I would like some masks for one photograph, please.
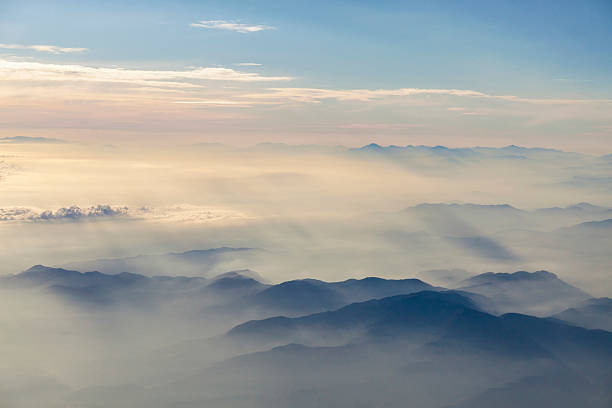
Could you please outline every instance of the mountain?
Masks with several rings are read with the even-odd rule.
[[[577,375],[565,372],[558,374],[552,374],[548,376],[527,376],[502,386],[491,388],[457,405],[453,405],[452,408],[512,408],[519,407],[530,408],[553,407],[557,408],[592,407],[606,407],[610,401],[604,391],[594,386]]]
[[[425,290],[431,290],[435,288],[419,279],[385,279],[374,277],[368,277],[361,279],[349,279],[345,281],[328,283],[329,287],[337,291],[352,303],[376,298],[380,298],[403,294],[407,294]]]
[[[513,312],[526,313],[543,316],[552,314],[591,297],[583,291],[560,280],[555,274],[545,271],[530,272],[521,271],[513,273],[497,273],[489,272],[472,277],[461,282],[457,289],[482,295],[488,298],[487,304],[480,304],[485,308],[499,312]]]
[[[542,208],[534,210],[523,210],[504,203],[496,204],[450,203],[424,203],[406,208],[397,215],[410,221],[420,222],[426,231],[451,240],[464,239],[477,239],[497,242],[500,247],[504,242],[508,243],[517,233],[525,232],[531,240],[536,232],[548,232],[551,237],[561,237],[573,234],[586,233],[607,232],[610,225],[608,219],[612,218],[612,208],[598,206],[585,202],[563,207]]]
[[[560,230],[566,233],[585,233],[583,232],[603,233],[608,234],[612,228],[612,218],[598,221],[591,221],[578,224],[570,227],[562,228]]]
[[[563,208],[559,207],[543,208],[535,210],[537,214],[547,215],[554,214],[568,214],[576,216],[593,215],[591,214],[600,215],[608,215],[612,214],[612,209],[595,205],[585,202],[581,202],[576,204],[567,206]]]
[[[346,153],[350,156],[365,159],[380,159],[391,160],[401,165],[410,166],[415,166],[423,168],[435,168],[435,165],[456,165],[469,160],[478,160],[487,156],[470,148],[450,148],[443,146],[426,146],[422,145],[416,146],[411,145],[403,146],[389,145],[391,146],[382,146],[375,143],[370,144],[359,148],[354,148],[348,149]]]
[[[362,147],[348,149],[347,153],[352,156],[364,158],[382,158],[395,161],[402,164],[411,166],[416,164],[430,166],[435,163],[439,164],[455,165],[495,160],[500,161],[533,160],[580,160],[584,155],[552,149],[542,148],[530,148],[512,145],[499,148],[488,147],[454,148],[443,146],[408,145],[404,146],[391,145],[383,146],[373,143]]]
[[[149,280],[144,276],[125,272],[113,275],[105,274],[95,271],[82,273],[82,272],[60,268],[54,268],[41,265],[36,265],[19,274],[10,276],[2,277],[1,280],[3,284],[15,287],[49,287],[60,286],[69,287],[74,289],[94,286],[103,287],[115,287],[119,286],[124,287],[136,283],[142,283]]]
[[[239,248],[221,247],[202,250],[193,250],[180,253],[169,253],[157,255],[144,255],[122,258],[100,259],[68,263],[64,267],[77,270],[96,270],[106,273],[118,273],[127,271],[148,276],[167,275],[170,270],[175,275],[198,276],[204,276],[208,275],[225,264],[232,265],[234,261],[242,259],[255,251],[251,248]]]
[[[334,311],[324,312],[296,318],[277,317],[261,320],[250,321],[235,327],[226,334],[229,339],[240,342],[246,339],[251,344],[256,341],[265,344],[299,343],[309,345],[346,343],[348,339],[356,340],[390,338],[399,335],[424,336],[439,335],[450,326],[455,319],[462,314],[471,313],[481,314],[483,319],[486,314],[477,310],[477,306],[468,298],[455,292],[442,292],[422,291],[413,294],[392,296],[358,303],[354,303]]]
[[[415,217],[425,223],[429,229],[442,235],[451,236],[477,236],[483,233],[491,233],[518,228],[526,228],[532,224],[529,213],[507,204],[494,204],[484,205],[467,203],[463,204],[449,203],[425,203],[404,209],[403,213]]]
[[[255,294],[264,290],[271,286],[261,282],[262,278],[255,272],[248,270],[238,270],[224,273],[210,279],[202,291],[205,296],[214,298],[216,303],[224,303],[228,301]]]
[[[37,265],[19,274],[0,278],[2,286],[17,288],[41,288],[59,296],[82,304],[119,305],[126,302],[136,305],[158,305],[180,298],[191,314],[201,309],[203,316],[235,323],[247,318],[262,318],[277,315],[295,316],[336,309],[348,304],[364,300],[433,289],[435,288],[417,279],[389,280],[378,278],[351,279],[339,282],[327,282],[311,279],[289,281],[274,285],[264,284],[258,274],[250,270],[239,270],[224,273],[211,278],[176,276],[148,276],[126,272],[111,274],[97,272],[85,272]],[[193,251],[179,256],[192,256],[197,260],[202,255]]]
[[[516,208],[508,204],[479,204],[467,203],[463,204],[451,203],[450,204],[444,203],[422,203],[413,207],[409,207],[406,211],[430,211],[439,210],[452,211],[466,215],[479,216],[486,214],[498,216],[502,215],[507,216],[512,214],[517,215],[525,213],[525,211]]]
[[[612,299],[604,297],[602,298],[592,298],[580,303],[573,307],[556,314],[552,317],[583,327],[593,329],[602,329],[612,331]]]
[[[59,282],[71,290],[105,290],[100,282],[128,279],[129,296],[173,293],[170,305],[182,300],[191,309],[199,307],[198,299],[214,298],[217,309],[203,309],[227,321],[222,313],[229,308],[257,310],[266,316],[284,310],[288,315],[241,322],[220,336],[179,342],[171,346],[132,354],[91,368],[91,375],[103,384],[68,393],[57,406],[97,406],[110,404],[118,408],[161,408],[169,406],[239,408],[336,406],[340,407],[405,407],[407,400],[412,405],[425,408],[484,406],[506,408],[508,400],[525,407],[570,406],[579,401],[592,408],[607,408],[605,394],[612,384],[612,333],[601,330],[590,330],[565,323],[557,318],[542,318],[514,313],[499,315],[489,313],[478,305],[485,303],[481,294],[437,288],[415,279],[395,280],[368,278],[333,282],[305,279],[267,285],[253,272],[246,270],[228,272],[212,278],[156,277],[91,274],[37,266],[31,270],[9,278],[42,283],[42,288],[55,288]],[[465,280],[475,287],[490,284],[516,290],[516,283],[555,288],[557,276],[541,271],[536,273],[484,274]],[[322,309],[314,314],[304,311]],[[97,282],[89,286],[82,281]]]
[[[571,406],[577,401],[587,401],[586,406],[604,408],[606,403],[604,396],[611,383],[612,333],[575,327],[557,321],[516,314],[496,316],[480,311],[471,300],[458,293],[424,291],[409,295],[402,295],[352,304],[338,310],[294,318],[279,317],[245,323],[231,330],[220,340],[223,344],[240,343],[265,349],[224,360],[207,369],[151,391],[160,407],[183,403],[187,406],[210,405],[222,407],[310,407],[319,403],[326,406],[349,407],[385,406],[402,407],[409,401],[413,406],[437,408],[455,406],[462,400],[461,407],[478,406],[507,407],[507,398],[525,407]]]
[[[472,274],[467,271],[463,269],[434,269],[432,270],[428,270],[417,273],[416,276],[420,279],[447,287],[453,287],[457,286],[460,282],[470,277]]]
[[[0,138],[0,143],[35,143],[48,144],[52,144],[69,143],[60,139],[41,137],[14,136],[10,137],[4,137]]]
[[[373,277],[361,279],[351,279],[339,282],[326,282],[313,279],[293,280],[274,285],[244,299],[242,303],[236,306],[242,309],[258,310],[264,316],[277,315],[296,316],[336,309],[348,304],[365,300],[434,289],[431,285],[416,279],[389,280]]]
[[[313,313],[317,311],[334,309],[343,305],[346,301],[342,294],[330,287],[324,282],[312,279],[296,280],[281,283],[268,288],[248,299],[249,304],[255,307],[274,313],[289,314],[289,315]]]
[[[261,279],[255,272],[248,270],[231,271],[209,279],[198,277],[172,276],[158,276],[148,277],[143,275],[125,272],[114,274],[107,274],[95,271],[85,272],[36,265],[21,273],[0,278],[0,284],[6,288],[40,289],[69,300],[76,301],[83,305],[118,305],[128,303],[135,305],[157,305],[180,298],[184,301],[191,300],[190,308],[198,309],[197,305],[203,306],[221,302],[233,301],[238,298],[258,292],[269,286],[256,279]]]
[[[0,278],[0,284],[5,287],[17,289],[40,289],[64,299],[74,301],[83,306],[92,305],[118,305],[128,303],[134,305],[152,305],[189,292],[197,288],[205,287],[207,282],[204,278],[174,277],[165,276],[149,277],[138,274],[123,272],[116,274],[107,274],[96,271],[88,272],[82,272],[60,268],[54,268],[41,265],[36,265],[21,273]]]
[[[244,270],[231,271],[213,277],[207,287],[211,288],[226,289],[232,289],[248,287],[249,288],[256,287],[260,287],[262,279],[256,272],[246,269]]]
[[[556,321],[518,314],[509,314],[497,316],[484,312],[468,297],[453,291],[440,292],[423,291],[413,294],[395,296],[351,304],[340,309],[295,318],[277,317],[246,322],[231,329],[226,336],[233,341],[268,344],[298,343],[308,345],[319,345],[334,340],[342,344],[396,340],[401,338],[415,339],[436,338],[426,344],[430,351],[442,352],[471,349],[480,353],[491,352],[508,356],[531,358],[535,356],[550,357],[550,351],[555,352],[573,343],[589,352],[599,352],[612,358],[612,349],[606,351],[606,346],[612,344],[612,333],[582,329]]]

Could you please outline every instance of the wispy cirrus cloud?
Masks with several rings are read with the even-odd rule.
[[[196,27],[210,29],[215,29],[233,31],[241,33],[249,33],[258,32],[266,30],[273,30],[277,28],[267,25],[251,25],[232,21],[220,20],[202,20],[198,22],[190,24],[192,27]]]
[[[229,106],[234,106],[239,107],[250,106],[258,102],[255,101],[247,101],[233,100],[211,99],[196,99],[192,100],[182,100],[172,101],[172,103],[177,104],[192,104],[196,105]]]
[[[612,99],[582,99],[528,98],[511,95],[493,95],[478,91],[463,89],[438,89],[416,88],[381,89],[346,89],[342,90],[313,88],[269,88],[263,93],[243,95],[248,98],[286,100],[309,103],[318,103],[324,100],[353,101],[367,102],[396,97],[406,97],[422,95],[465,97],[487,99],[494,99],[512,102],[547,105],[587,104],[596,103],[612,103]],[[459,110],[455,106],[452,110]]]
[[[254,82],[279,81],[290,81],[292,77],[265,76],[255,73],[243,72],[229,68],[215,67],[201,67],[185,70],[153,70],[131,69],[115,67],[99,67],[71,64],[55,64],[17,60],[0,59],[0,82],[40,82],[44,81],[69,82],[102,82],[130,84],[140,86],[178,88],[187,88],[198,87],[198,81],[208,80],[219,81]]]
[[[247,62],[243,62],[239,63],[235,63],[234,65],[239,66],[259,66],[263,65],[259,63]]]
[[[264,93],[247,95],[248,97],[257,98],[287,99],[295,101],[315,103],[328,99],[335,99],[341,101],[371,101],[388,97],[400,97],[429,94],[432,95],[441,95],[464,96],[487,97],[490,96],[479,91],[452,89],[427,89],[415,88],[381,89],[374,90],[364,89],[348,89],[342,90],[311,88],[268,88],[269,93]]]
[[[40,52],[44,52],[54,54],[77,53],[81,53],[89,50],[86,48],[80,48],[62,47],[54,45],[32,45],[12,44],[8,44],[0,43],[0,48],[4,49],[19,50],[30,50]]]

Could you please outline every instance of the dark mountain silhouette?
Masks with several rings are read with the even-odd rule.
[[[505,343],[516,340],[516,336],[507,334],[499,318],[480,311],[472,300],[456,292],[440,292],[422,291],[414,294],[395,296],[348,305],[338,310],[296,318],[276,317],[258,321],[251,321],[238,326],[229,331],[227,335],[230,339],[251,344],[258,342],[265,345],[295,342],[307,344],[340,344],[348,342],[379,341],[401,337],[414,338],[437,338],[447,347],[451,342],[468,344],[483,349],[494,347],[505,347],[507,354],[514,351],[514,343]],[[524,345],[515,351],[536,354],[541,351],[534,343],[527,347],[528,341],[524,339]]]
[[[327,282],[311,279],[289,281],[274,285],[263,284],[258,274],[249,270],[231,271],[209,279],[197,277],[171,276],[146,276],[125,272],[110,274],[98,272],[83,272],[37,265],[19,274],[1,278],[0,283],[5,286],[25,288],[45,288],[56,295],[72,300],[90,304],[110,305],[128,300],[131,304],[152,305],[179,297],[192,301],[191,308],[197,310],[198,306],[203,307],[204,315],[222,319],[226,317],[236,324],[243,316],[258,318],[280,315],[296,316],[336,309],[350,303],[392,295],[410,293],[435,288],[417,279],[389,280],[378,278],[351,279],[339,282]]]
[[[406,294],[435,288],[430,285],[417,279],[389,280],[372,277],[361,279],[351,279],[339,282],[328,282],[312,279],[296,280],[284,282],[267,288],[250,297],[245,298],[237,307],[241,309],[248,308],[252,310],[259,310],[261,314],[269,316],[277,314],[281,315],[296,316],[336,309],[348,304],[365,300],[379,298],[397,294]]]
[[[432,286],[418,279],[401,279],[397,280],[391,279],[385,279],[374,277],[369,277],[361,279],[349,279],[345,281],[328,283],[329,287],[339,292],[346,298],[353,302],[358,302],[370,299],[387,297],[402,294],[407,294],[419,291],[433,289]]]
[[[602,330],[590,330],[565,323],[558,318],[542,318],[514,313],[499,316],[485,311],[485,294],[439,289],[416,279],[394,280],[370,278],[331,282],[307,279],[266,286],[253,271],[245,270],[228,272],[209,279],[128,274],[83,273],[61,269],[36,266],[21,274],[1,279],[24,288],[48,290],[63,297],[96,299],[96,305],[128,300],[133,304],[155,300],[171,298],[173,304],[180,300],[193,307],[195,299],[214,299],[215,308],[204,309],[225,321],[223,313],[246,309],[269,317],[271,313],[287,314],[239,324],[223,335],[207,339],[184,341],[169,347],[117,360],[116,365],[123,368],[120,375],[113,369],[109,370],[119,387],[92,387],[68,394],[65,405],[88,406],[112,401],[118,407],[214,406],[219,407],[310,407],[316,405],[345,407],[406,406],[406,401],[415,406],[428,408],[486,406],[506,408],[509,400],[524,407],[571,406],[582,400],[587,408],[607,408],[606,392],[612,383],[612,333]],[[555,275],[542,271],[536,273],[484,274],[463,281],[470,287],[487,289],[501,297],[505,291],[524,290],[531,295],[547,288],[556,293],[584,293],[559,280]],[[126,385],[129,378],[138,386]]]
[[[352,304],[338,310],[294,318],[280,317],[244,323],[231,330],[223,341],[227,343],[236,341],[268,347],[281,343],[272,349],[238,356],[216,364],[213,369],[187,378],[158,391],[161,398],[178,399],[192,389],[190,399],[225,407],[312,406],[313,399],[340,407],[377,405],[399,407],[407,401],[422,407],[475,406],[508,407],[508,400],[529,407],[559,406],[567,407],[584,400],[586,407],[606,408],[605,394],[611,382],[612,333],[575,327],[553,320],[515,314],[496,316],[480,311],[472,301],[458,293],[424,291],[409,295],[402,295]],[[342,341],[334,345],[322,343],[331,338]]]
[[[256,307],[273,312],[288,314],[301,314],[312,313],[317,311],[335,309],[347,303],[346,299],[338,292],[329,287],[325,282],[309,279],[305,280],[298,280],[285,282],[268,288],[248,299],[248,302]]]
[[[548,356],[548,352],[559,353],[572,349],[572,353],[596,354],[612,359],[612,332],[589,330],[565,324],[559,321],[518,314],[507,314],[498,317],[482,311],[469,298],[452,291],[442,292],[422,291],[408,295],[401,295],[351,304],[340,309],[296,318],[278,317],[247,322],[232,329],[226,335],[229,339],[281,343],[317,343],[325,336],[341,338],[350,333],[351,341],[378,341],[412,336],[419,331],[437,336],[437,340],[429,343],[429,347],[448,350],[455,346],[460,347],[468,346],[480,351],[501,352],[508,355],[516,353],[526,356]]]

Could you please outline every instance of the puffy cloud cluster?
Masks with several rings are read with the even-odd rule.
[[[68,208],[60,208],[54,212],[50,210],[43,211],[40,215],[40,219],[79,219],[83,217],[101,217],[127,215],[128,207],[112,207],[108,205],[96,205],[98,206],[93,206],[86,209],[82,209],[77,206],[72,206]]]
[[[80,221],[102,219],[119,219],[161,221],[193,223],[203,223],[242,219],[248,218],[246,215],[232,210],[214,209],[192,205],[176,205],[164,207],[148,207],[130,208],[126,206],[98,205],[82,208],[78,206],[63,207],[56,210],[43,210],[27,207],[16,207],[0,208],[0,221],[42,222],[47,221]]]
[[[26,207],[22,207],[0,208],[0,221],[47,221],[58,220],[75,221],[83,219],[105,217],[114,217],[127,215],[128,211],[128,207],[112,207],[109,205],[98,205],[83,209],[78,206],[74,205],[69,207],[63,207],[56,210],[45,210],[41,211]]]

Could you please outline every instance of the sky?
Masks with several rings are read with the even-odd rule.
[[[3,0],[0,5],[0,136],[56,137],[81,142],[150,144],[218,142],[240,145],[270,142],[359,146],[371,142],[402,145],[499,146],[513,144],[550,147],[593,153],[610,153],[612,130],[612,3],[608,1],[407,1],[284,1],[55,1]]]

